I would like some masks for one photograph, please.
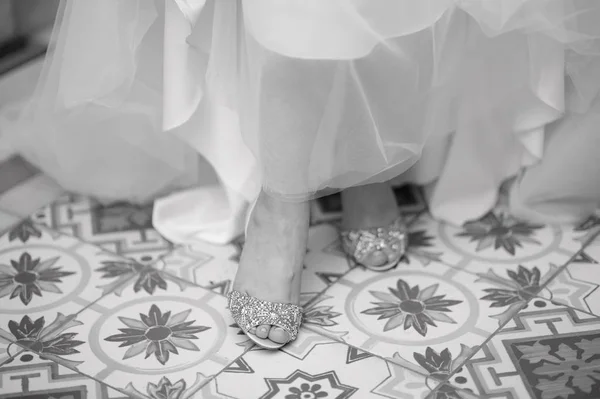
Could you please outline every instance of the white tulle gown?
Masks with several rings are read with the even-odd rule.
[[[404,173],[402,179],[422,183],[436,183],[428,201],[434,217],[457,224],[483,216],[495,203],[499,184],[508,177],[518,176],[510,194],[512,211],[518,216],[550,222],[573,222],[594,211],[600,200],[600,99],[600,0],[325,0],[67,0],[62,3],[54,35],[55,48],[48,57],[36,93],[19,120],[8,132],[16,147],[30,160],[68,189],[104,199],[143,201],[161,197],[156,203],[154,225],[170,239],[181,242],[205,239],[223,243],[240,233],[246,208],[262,187],[269,193],[289,201],[305,200],[354,185],[385,181]],[[202,165],[199,154],[212,165],[220,182],[215,186],[198,185]]]

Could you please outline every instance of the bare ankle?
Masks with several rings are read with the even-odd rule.
[[[391,223],[399,214],[394,194],[391,186],[387,183],[380,183],[350,188],[346,190],[342,193],[343,221],[344,228],[351,229],[356,229],[378,227]]]
[[[270,229],[271,227],[276,231],[283,229],[290,230],[290,234],[299,229],[303,230],[308,229],[309,221],[309,202],[288,202],[261,192],[256,205],[253,210],[250,221],[250,230],[259,229]]]
[[[299,286],[308,238],[309,218],[309,208],[307,203],[293,203],[285,202],[262,193],[253,210],[247,232],[246,244],[242,253],[235,286],[262,299],[278,302],[298,302]]]

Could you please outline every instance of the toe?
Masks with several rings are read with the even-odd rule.
[[[287,343],[290,339],[289,333],[282,329],[282,328],[275,326],[271,328],[268,336],[270,340],[280,344]]]
[[[363,259],[361,263],[363,263],[365,266],[376,267],[382,266],[388,263],[388,255],[382,251],[373,251],[375,252],[369,254]]]
[[[387,262],[391,262],[397,260],[401,255],[398,250],[395,250],[387,247],[383,250],[387,258]]]
[[[259,325],[261,326],[257,326],[255,334],[258,338],[265,339],[268,337],[271,329],[271,326],[269,325]]]

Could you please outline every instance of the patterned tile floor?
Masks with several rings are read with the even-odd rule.
[[[464,398],[563,399],[600,398],[600,238],[600,219],[594,217],[575,229],[520,223],[508,217],[501,206],[477,222],[460,229],[434,222],[428,215],[418,189],[407,187],[397,190],[399,206],[410,221],[410,251],[398,268],[380,275],[355,266],[341,253],[335,226],[340,211],[339,198],[332,196],[315,203],[302,289],[306,321],[298,340],[275,354],[254,348],[231,320],[224,300],[236,270],[243,239],[228,246],[173,246],[151,228],[151,208],[123,204],[105,207],[78,196],[65,196],[6,229],[0,237],[0,398],[55,399],[112,398],[192,399],[199,398],[281,398],[285,399],[350,398]]]

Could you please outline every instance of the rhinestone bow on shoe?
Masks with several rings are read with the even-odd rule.
[[[341,231],[342,244],[344,251],[355,259],[355,261],[371,270],[378,271],[388,270],[396,266],[406,251],[407,245],[407,235],[405,226],[401,218],[397,218],[393,223],[386,227],[382,227],[367,229],[345,230]],[[380,266],[372,266],[364,263],[367,257],[377,251],[381,251],[388,255],[390,261],[384,265]]]
[[[302,316],[303,312],[300,306],[288,303],[281,303],[265,301],[237,291],[231,291],[228,296],[229,300],[229,309],[235,322],[255,343],[267,349],[277,349],[285,344],[277,344],[269,340],[260,339],[250,332],[251,329],[261,325],[270,325],[279,327],[286,331],[290,337],[289,343],[296,339],[302,320]],[[272,345],[265,342],[270,341]]]

